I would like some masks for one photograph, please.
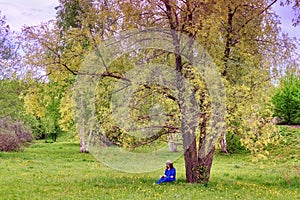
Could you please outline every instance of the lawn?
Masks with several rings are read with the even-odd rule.
[[[163,171],[163,169],[153,172],[142,174],[124,173],[108,168],[90,154],[83,154],[79,152],[79,144],[72,142],[45,143],[41,141],[36,142],[22,151],[9,153],[0,152],[0,199],[102,199],[224,199],[300,199],[300,164],[299,157],[300,131],[296,129],[284,128],[284,139],[279,146],[273,148],[269,160],[256,163],[252,163],[248,153],[240,153],[229,155],[223,155],[217,154],[214,159],[210,182],[207,186],[200,184],[191,184],[185,183],[184,174],[184,163],[182,157],[174,163],[177,170],[178,182],[164,185],[152,185]]]

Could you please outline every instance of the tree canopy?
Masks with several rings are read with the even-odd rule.
[[[23,95],[26,112],[41,125],[46,134],[62,131],[79,134],[83,151],[88,151],[89,145],[99,142],[107,146],[113,145],[132,151],[149,144],[156,147],[167,143],[171,146],[175,139],[183,145],[187,182],[205,182],[209,181],[216,141],[220,141],[219,145],[222,152],[228,153],[230,144],[229,136],[238,138],[242,146],[251,151],[256,159],[265,158],[268,154],[265,146],[276,143],[278,136],[276,128],[272,124],[273,109],[270,94],[275,79],[280,76],[281,66],[289,66],[294,64],[295,42],[280,30],[280,22],[272,7],[277,1],[261,0],[202,1],[194,0],[150,0],[146,1],[132,0],[93,1],[87,0],[60,0],[60,5],[56,7],[57,12],[56,19],[34,27],[26,27],[20,37],[23,43],[23,64],[30,67],[31,71],[27,69],[31,85]],[[141,31],[137,35],[143,36],[144,32],[159,29],[163,31],[157,35],[165,45],[156,49],[147,42],[152,39],[142,37],[130,46],[130,38],[135,38],[136,30]],[[8,28],[2,18],[0,30],[3,42],[0,50],[4,52],[2,58],[11,58],[14,47],[7,38]],[[198,70],[196,64],[205,57],[204,66],[211,66],[210,70]],[[213,97],[217,93],[224,98],[224,111],[221,103],[217,104]],[[114,109],[119,100],[127,103],[125,109]],[[273,99],[278,114],[277,103],[282,97],[280,92]],[[217,78],[222,84],[223,89],[216,88]],[[103,70],[97,71],[97,63],[104,65]],[[287,5],[293,2],[296,9],[299,2],[286,1]],[[145,83],[137,81],[138,77],[145,79]],[[134,85],[135,92],[131,92],[128,88]],[[41,72],[46,75],[37,79]],[[221,119],[225,110],[224,123]],[[210,80],[205,76],[210,72]],[[209,142],[211,148],[205,148]],[[144,136],[138,138],[136,133]],[[299,23],[296,17],[295,26]],[[218,129],[219,133],[211,134]],[[125,52],[125,47],[131,49]],[[148,67],[155,65],[156,69]],[[220,134],[220,139],[214,137]],[[174,76],[170,71],[176,72]]]

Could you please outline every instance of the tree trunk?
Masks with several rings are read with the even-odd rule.
[[[177,148],[177,143],[174,141],[169,141],[168,144],[170,152],[177,152],[178,151]]]
[[[181,124],[180,129],[182,136],[183,140],[184,156],[186,172],[186,180],[190,183],[194,183],[201,182],[198,175],[197,170],[199,165],[198,160],[196,140],[196,130],[198,123],[199,119],[196,108],[193,106],[196,102],[195,91],[193,91],[191,95],[187,94],[189,93],[185,87],[184,83],[184,79],[181,73],[181,67],[177,66],[181,64],[181,57],[179,56],[176,60],[176,68],[180,73],[177,77],[178,100],[181,114]],[[188,95],[189,96],[190,102],[186,99]],[[186,106],[190,103],[190,106]]]
[[[206,156],[205,158],[199,159],[199,163],[200,163],[199,167],[199,171],[200,177],[201,182],[206,183],[208,182],[210,178],[210,174],[213,160],[214,152],[215,152],[215,148],[213,148]]]
[[[200,103],[200,111],[201,109],[199,128],[200,126],[200,136],[198,148],[198,163],[199,163],[198,167],[198,171],[200,182],[205,183],[209,182],[210,176],[210,172],[211,170],[214,153],[215,148],[212,149],[204,158],[200,158],[201,152],[200,154],[201,146],[203,145],[207,132],[207,123],[209,120],[209,114],[210,104],[205,104],[206,98],[206,93],[204,90],[201,94]]]
[[[173,1],[167,0],[162,0],[166,8],[166,12],[169,22],[175,53],[175,66],[177,73],[176,85],[178,90],[178,102],[181,114],[181,124],[180,129],[182,136],[183,140],[184,156],[186,172],[186,178],[187,182],[193,183],[206,182],[209,180],[210,171],[212,164],[214,149],[203,159],[198,158],[200,150],[200,146],[197,152],[196,133],[196,129],[199,124],[200,115],[197,107],[195,95],[196,91],[188,91],[184,84],[184,76],[182,72],[183,65],[182,62],[180,43],[180,38],[177,32],[179,26],[179,22],[176,10]],[[189,59],[190,63],[192,63],[192,52],[190,52],[191,56]],[[192,15],[188,16],[189,21],[192,21]],[[185,3],[190,7],[190,0]],[[189,44],[192,47],[193,41],[192,39]],[[189,97],[190,102],[188,102],[187,97]],[[206,134],[206,125],[204,131]]]
[[[196,114],[197,110],[192,109],[194,108],[192,104],[195,104],[196,100],[194,91],[190,97],[191,106],[187,106],[188,102],[187,101],[187,96],[188,91],[184,84],[184,79],[181,73],[181,59],[180,55],[176,60],[176,69],[180,72],[177,77],[178,100],[181,114],[181,124],[180,129],[182,136],[183,140],[184,156],[186,172],[186,180],[190,183],[194,183],[201,182],[198,175],[197,170],[199,165],[198,160],[196,140],[196,128],[198,124],[199,119]]]
[[[220,152],[224,153],[228,153],[226,139],[226,132],[225,132],[221,134],[220,145]]]
[[[196,142],[196,138],[184,151],[184,156],[186,172],[186,181],[190,183],[195,183],[200,182],[198,175],[197,177],[196,168],[197,170],[199,163],[198,165],[197,153]]]

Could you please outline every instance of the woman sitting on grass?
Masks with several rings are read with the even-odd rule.
[[[176,170],[173,166],[173,165],[172,161],[168,160],[166,163],[166,167],[164,175],[162,176],[161,177],[156,183],[157,184],[168,182],[172,182],[176,180]]]

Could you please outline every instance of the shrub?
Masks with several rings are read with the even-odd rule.
[[[274,111],[274,116],[277,117],[284,119],[284,123],[291,124],[299,124],[300,122],[300,75],[290,74],[283,78],[280,83],[280,86],[278,87],[276,92],[272,99],[272,103],[273,103],[275,108]]]
[[[14,131],[15,135],[20,142],[23,143],[31,142],[32,140],[32,136],[29,130],[28,131],[26,127],[24,127],[24,125],[20,122],[16,122],[11,125],[13,125],[12,127]]]
[[[227,149],[230,153],[239,152],[237,151],[242,151],[246,150],[244,146],[242,145],[241,141],[241,137],[237,134],[231,132],[227,132],[226,137],[227,145]]]
[[[20,146],[20,143],[15,134],[11,133],[6,133],[1,131],[0,136],[0,151],[14,151],[19,150]]]
[[[1,120],[0,118],[0,151],[14,151],[19,150],[21,146],[33,140],[30,132],[21,122],[12,122],[11,120],[2,118]]]

